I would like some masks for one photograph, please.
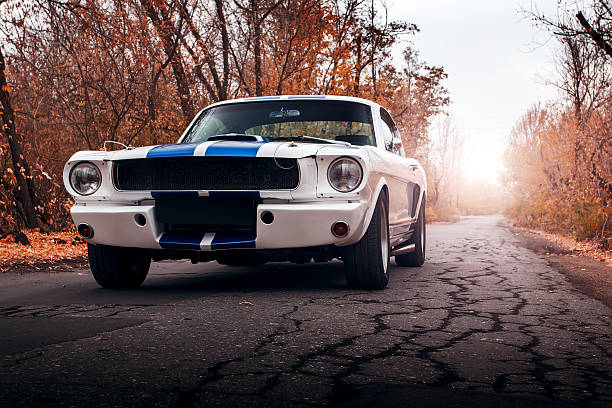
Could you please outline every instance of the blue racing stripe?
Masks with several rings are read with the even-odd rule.
[[[228,231],[224,232],[223,231],[215,234],[215,236],[211,244],[211,249],[214,250],[221,249],[244,248],[255,248],[255,233],[245,232],[232,232]]]
[[[175,144],[163,145],[157,146],[151,149],[147,154],[147,158],[174,157],[189,157],[193,156],[196,148],[200,143],[188,143],[184,144]]]
[[[160,237],[159,243],[162,248],[173,249],[183,249],[200,250],[200,244],[204,236],[204,232],[166,232]]]
[[[209,197],[228,198],[252,198],[256,199],[261,198],[259,191],[208,191]]]
[[[206,157],[213,156],[240,157],[256,157],[259,148],[266,143],[262,142],[242,141],[220,141],[214,143],[208,147],[205,153]]]
[[[153,198],[172,197],[198,197],[198,192],[196,191],[152,191],[151,194]]]

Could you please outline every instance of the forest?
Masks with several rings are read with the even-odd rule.
[[[518,225],[560,232],[609,245],[612,183],[611,130],[611,50],[612,14],[607,0],[593,0],[577,16],[570,10],[553,20],[531,11],[529,16],[558,40],[557,76],[549,80],[562,91],[563,99],[531,107],[513,128],[504,160],[507,168],[500,186],[471,184],[462,179],[460,165],[466,141],[448,118],[433,130],[432,121],[446,114],[452,98],[445,85],[446,69],[424,61],[409,39],[419,31],[418,22],[393,20],[381,0],[0,0],[0,94],[3,131],[0,141],[0,236],[15,235],[26,229],[38,229],[42,232],[70,230],[70,198],[63,188],[62,169],[68,158],[77,150],[99,150],[107,140],[138,146],[175,142],[194,115],[209,103],[237,97],[288,94],[331,94],[356,96],[374,100],[389,109],[399,127],[407,154],[419,158],[427,168],[429,187],[429,220],[452,220],[456,215],[498,212],[506,202],[507,193],[514,199],[506,212]],[[392,57],[397,46],[402,48],[401,59]]]
[[[560,45],[555,59],[556,73],[550,80],[551,85],[557,87],[561,96],[560,100],[531,106],[517,122],[510,135],[504,159],[506,170],[504,181],[514,200],[506,212],[519,225],[572,236],[577,240],[593,239],[604,249],[610,249],[612,241],[612,113],[612,9],[608,0],[593,0],[588,10],[570,10],[553,19],[533,11],[528,13],[535,23],[550,31]]]

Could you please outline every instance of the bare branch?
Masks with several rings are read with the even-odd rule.
[[[608,56],[612,57],[612,46],[605,41],[601,34],[594,30],[590,24],[580,10],[576,15],[576,17],[580,23],[585,29],[588,34],[593,40]]]

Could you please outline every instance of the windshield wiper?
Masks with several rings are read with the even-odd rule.
[[[272,141],[281,140],[306,142],[319,143],[336,144],[346,146],[351,146],[351,144],[347,142],[335,140],[320,138],[308,136],[282,136],[278,137],[268,138]]]

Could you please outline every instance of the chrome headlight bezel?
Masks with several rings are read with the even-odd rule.
[[[358,188],[361,184],[363,177],[363,170],[361,164],[355,159],[347,156],[343,156],[337,158],[331,162],[328,168],[327,172],[327,176],[328,182],[333,189],[339,192],[344,193],[348,193],[353,191]],[[353,183],[346,183],[349,187],[343,187],[338,185],[338,180],[332,180],[332,174],[337,167],[337,166],[341,166],[345,163],[348,165],[354,165],[352,171],[356,170],[353,176],[353,180],[357,181]],[[340,171],[348,171],[351,169],[348,167]]]
[[[73,190],[78,194],[84,196],[88,196],[93,194],[98,191],[102,183],[102,175],[100,170],[98,166],[93,163],[86,161],[77,163],[70,171],[69,178],[70,185]],[[93,169],[94,171],[90,173],[88,177],[94,176],[94,177],[80,182],[81,185],[86,185],[88,182],[91,186],[87,189],[83,189],[77,188],[77,182],[76,177],[80,176],[75,172],[84,168]]]

